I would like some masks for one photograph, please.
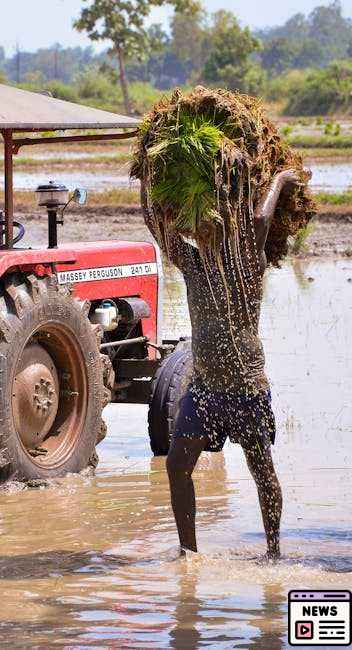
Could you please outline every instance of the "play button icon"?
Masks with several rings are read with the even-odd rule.
[[[296,639],[313,639],[313,621],[296,621],[295,628],[295,633]]]

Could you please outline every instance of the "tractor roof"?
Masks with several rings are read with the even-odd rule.
[[[39,131],[73,129],[104,129],[137,127],[139,123],[138,119],[117,114],[53,98],[49,96],[20,89],[0,84],[0,131],[10,129],[14,131],[18,130]]]

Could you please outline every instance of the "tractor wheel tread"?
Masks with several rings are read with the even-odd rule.
[[[176,350],[167,357],[160,365],[152,381],[152,385],[150,405],[148,416],[148,426],[151,446],[152,450],[155,455],[166,455],[168,451],[170,441],[175,425],[178,409],[179,402],[190,379],[192,370],[192,357],[190,349],[186,346],[182,346],[182,348]]]
[[[101,336],[94,325],[89,322],[86,310],[72,294],[71,289],[64,285],[58,285],[56,276],[37,277],[33,274],[13,273],[3,280],[2,291],[0,298],[0,415],[0,467],[0,481],[13,477],[22,480],[60,476],[70,471],[80,471],[90,464],[96,466],[97,460],[95,445],[102,440],[106,432],[106,426],[100,415],[104,405],[110,400],[111,369],[104,366],[109,385],[105,376],[103,382],[101,358],[99,347]],[[86,423],[81,435],[69,456],[60,467],[52,471],[32,463],[29,455],[22,448],[12,422],[11,398],[10,394],[12,379],[18,360],[19,350],[38,325],[42,326],[46,319],[50,322],[54,318],[65,323],[75,332],[85,359],[90,397],[87,403]]]

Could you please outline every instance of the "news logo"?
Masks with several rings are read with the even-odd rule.
[[[327,590],[301,591],[295,590],[288,593],[288,641],[291,646],[346,646],[351,645],[351,625],[352,593],[347,590]]]

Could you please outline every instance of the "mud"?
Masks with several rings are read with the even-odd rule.
[[[66,241],[94,241],[108,239],[142,240],[151,241],[151,236],[144,224],[140,208],[136,206],[115,207],[111,206],[75,208],[66,213],[64,227],[59,226],[59,241],[62,243]],[[316,257],[331,258],[341,256],[350,256],[352,252],[352,207],[334,207],[321,209],[314,223],[314,229],[305,242],[299,253],[299,257]],[[23,245],[36,245],[45,244],[47,240],[47,220],[46,215],[35,210],[28,211],[28,206],[20,206],[15,218],[26,225],[28,233],[23,241]]]

